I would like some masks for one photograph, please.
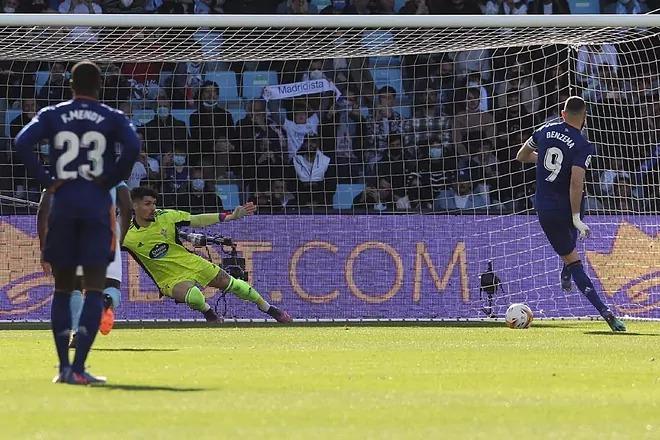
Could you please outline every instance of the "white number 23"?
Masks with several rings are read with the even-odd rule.
[[[104,166],[103,155],[106,149],[106,138],[102,133],[95,131],[89,131],[83,134],[80,138],[74,133],[70,131],[60,131],[54,138],[54,148],[60,150],[65,150],[63,154],[58,157],[56,164],[57,179],[74,179],[79,176],[89,180],[102,174]],[[63,169],[69,164],[77,158],[81,147],[88,149],[87,154],[87,158],[91,164],[81,164],[76,171],[68,171]]]

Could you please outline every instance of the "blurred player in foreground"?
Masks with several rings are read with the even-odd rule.
[[[571,276],[579,289],[607,322],[613,332],[621,332],[626,330],[625,326],[602,301],[589,277],[586,273],[576,249],[576,242],[578,235],[582,240],[590,235],[590,228],[582,220],[583,189],[586,169],[590,166],[591,158],[595,151],[594,146],[582,135],[581,131],[586,121],[586,104],[582,98],[575,96],[568,98],[561,113],[563,121],[545,125],[537,130],[533,134],[518,151],[517,158],[522,163],[536,163],[536,191],[535,206],[540,224],[552,247],[565,263],[561,273],[561,286],[566,292],[571,290]]]
[[[119,210],[119,217],[116,227],[116,239],[114,260],[108,266],[106,276],[104,293],[104,308],[100,324],[99,331],[104,335],[109,334],[114,324],[114,312],[120,303],[121,297],[120,289],[122,278],[122,261],[120,249],[121,244],[130,224],[132,210],[129,189],[123,181],[120,184],[110,190],[111,202]],[[72,325],[71,323],[72,336],[69,348],[75,348],[77,341],[76,331],[77,332],[84,303],[82,288],[82,266],[78,266],[76,270],[76,289],[71,294],[70,304]],[[37,214],[38,231],[41,248],[44,248],[48,227],[47,222],[51,204],[51,195],[44,191],[41,198]],[[45,273],[50,273],[50,264],[43,262]]]
[[[85,371],[85,362],[97,333],[103,310],[103,293],[107,266],[114,259],[116,242],[115,213],[109,191],[129,174],[139,152],[140,143],[133,126],[122,112],[99,103],[98,98],[102,80],[100,70],[94,63],[83,61],[73,66],[71,84],[74,99],[56,105],[43,108],[17,136],[15,142],[16,151],[28,171],[52,197],[46,237],[42,255],[43,260],[51,265],[55,283],[51,312],[51,324],[59,361],[59,373],[53,382],[83,385],[105,383],[105,378],[94,376]],[[76,286],[76,267],[83,266],[83,284],[86,294],[80,320],[77,346],[72,364],[69,359],[68,347],[71,324],[70,297]],[[51,150],[48,170],[40,163],[34,148],[43,139],[48,139]],[[121,145],[121,154],[117,157],[115,145]]]
[[[177,234],[179,226],[203,227],[222,222],[236,220],[255,213],[255,206],[251,203],[237,207],[232,214],[217,213],[192,215],[183,211],[156,208],[157,194],[153,189],[138,186],[131,191],[134,216],[124,241],[123,246],[143,268],[159,287],[161,294],[170,297],[194,310],[201,312],[207,321],[218,321],[217,315],[207,302],[201,290],[208,286],[232,293],[239,298],[256,304],[259,309],[281,323],[287,323],[292,321],[288,313],[269,304],[254,288],[244,281],[231,276],[218,266],[195,254],[188,251],[180,242]]]

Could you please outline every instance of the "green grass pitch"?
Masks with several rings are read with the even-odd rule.
[[[660,322],[628,322],[629,334],[611,334],[604,322],[536,322],[529,330],[510,330],[501,324],[426,326],[235,327],[172,329],[115,329],[108,337],[100,336],[89,360],[90,372],[109,376],[109,385],[97,388],[50,384],[56,365],[50,332],[43,330],[0,330],[0,438],[188,439],[207,438],[263,439],[268,438],[329,439],[444,438],[479,439],[542,438],[627,439],[660,438]]]

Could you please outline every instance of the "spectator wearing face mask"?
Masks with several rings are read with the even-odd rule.
[[[187,158],[184,150],[178,147],[174,153],[167,153],[162,156],[161,167],[160,166],[161,173],[163,200],[163,206],[173,206],[176,202],[176,194],[182,192],[188,191],[190,183],[190,170],[187,164]]]
[[[191,161],[196,164],[201,164],[203,155],[214,152],[214,146],[216,141],[221,140],[233,141],[236,137],[233,118],[231,114],[220,106],[218,101],[219,93],[218,87],[216,83],[209,81],[205,81],[200,88],[197,104],[197,110],[191,115],[190,124],[191,141],[195,144],[193,146],[198,157],[191,157]]]
[[[187,145],[187,129],[185,123],[171,116],[171,103],[165,94],[160,94],[156,104],[156,113],[153,119],[144,125],[141,132],[144,138],[144,149],[149,156],[159,155],[174,151],[174,145]]]
[[[20,8],[20,1],[18,0],[5,0],[3,6],[3,12],[11,14],[12,13],[19,12],[16,10]]]
[[[40,90],[37,98],[39,107],[54,105],[71,98],[71,90],[68,83],[69,74],[66,70],[66,65],[62,62],[53,62],[50,68],[50,73],[48,81]]]

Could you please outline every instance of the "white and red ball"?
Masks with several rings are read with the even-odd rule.
[[[528,328],[531,324],[533,320],[533,314],[531,309],[525,304],[520,303],[516,303],[510,305],[506,312],[505,321],[508,327],[514,329],[523,329]]]

